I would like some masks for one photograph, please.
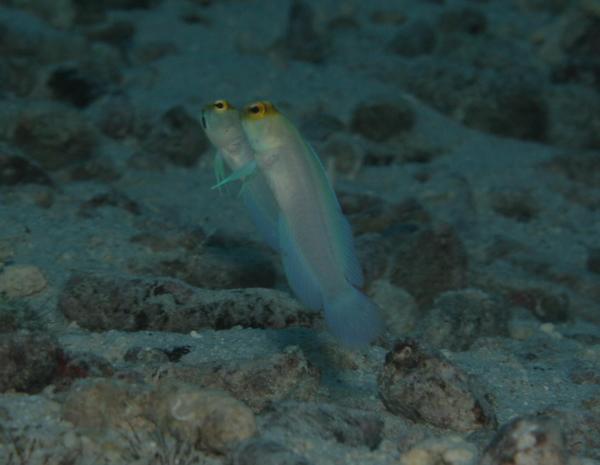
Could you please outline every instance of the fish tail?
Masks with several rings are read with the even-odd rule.
[[[349,284],[343,291],[330,298],[325,299],[325,319],[330,332],[348,347],[357,348],[366,345],[374,340],[381,332],[383,327],[379,308],[375,303],[359,290]]]

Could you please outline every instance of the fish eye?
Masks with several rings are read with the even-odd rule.
[[[253,114],[259,114],[264,111],[264,106],[261,104],[254,104],[249,107],[249,112]]]
[[[223,100],[216,100],[213,105],[216,109],[221,110],[225,110],[229,108],[229,105],[227,101]]]

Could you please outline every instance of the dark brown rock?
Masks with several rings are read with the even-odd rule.
[[[433,307],[420,322],[421,337],[429,344],[438,349],[447,349],[453,351],[460,351],[467,350],[478,338],[496,336],[502,337],[508,335],[508,322],[510,315],[507,306],[503,306],[499,299],[477,289],[465,289],[456,291],[449,291],[442,294],[435,300]]]
[[[190,167],[194,165],[202,154],[209,148],[209,143],[200,124],[195,118],[191,117],[185,108],[181,106],[176,106],[165,112],[153,129],[147,141],[143,144],[146,150],[159,155],[174,164],[179,166]]]
[[[375,142],[383,142],[409,131],[414,127],[416,117],[414,110],[411,105],[407,100],[399,100],[391,103],[387,102],[366,102],[361,104],[354,110],[351,122],[351,130],[360,134],[366,138]]]
[[[102,94],[102,85],[91,76],[86,74],[80,69],[69,67],[60,67],[53,71],[49,77],[46,84],[56,99],[69,103],[79,108],[84,108],[88,106]]]
[[[397,250],[390,280],[396,285],[405,288],[415,299],[420,307],[429,307],[440,293],[450,290],[465,288],[468,284],[467,276],[468,266],[468,260],[465,246],[452,227],[447,225],[434,228],[421,229],[396,236],[393,246]]]
[[[96,135],[92,128],[79,112],[61,107],[52,107],[23,113],[18,119],[14,133],[14,141],[28,156],[37,161],[45,168],[50,169],[62,168],[71,163],[88,159],[92,156],[96,145]]]
[[[90,218],[94,216],[98,208],[110,207],[122,209],[134,215],[139,215],[141,212],[140,206],[134,201],[130,199],[123,193],[116,191],[111,191],[106,193],[96,195],[82,203],[79,208],[78,215],[85,218]]]
[[[436,36],[433,28],[427,21],[415,21],[399,28],[400,29],[392,39],[388,45],[388,49],[394,53],[406,57],[414,57],[431,53],[434,49],[436,42]]]
[[[329,39],[323,34],[319,33],[315,28],[314,19],[314,13],[310,4],[301,0],[294,0],[291,4],[286,34],[283,40],[283,44],[285,48],[285,52],[291,59],[318,64],[323,62],[327,57],[330,51]]]
[[[114,329],[125,331],[150,330],[161,331],[187,332],[201,328],[226,329],[238,326],[260,328],[282,328],[290,326],[312,326],[315,321],[321,318],[320,314],[303,309],[297,302],[283,292],[267,289],[210,290],[195,288],[176,280],[162,278],[148,279],[85,273],[80,273],[70,278],[60,296],[58,308],[69,319],[90,330],[103,331]]]
[[[558,292],[540,288],[511,288],[506,294],[508,301],[514,305],[526,308],[534,315],[542,321],[549,322],[562,322],[567,321],[570,317],[570,301],[568,295],[562,292]]]
[[[52,181],[43,169],[36,164],[26,158],[19,155],[4,152],[0,146],[0,185],[11,186],[22,184],[34,184],[51,185]]]
[[[382,372],[378,377],[379,393],[387,409],[394,414],[403,416],[417,422],[424,422],[438,427],[461,431],[471,431],[495,426],[496,422],[495,415],[487,397],[477,381],[440,355],[426,352],[415,343],[410,341],[397,342],[392,351],[387,354]]]
[[[18,332],[2,334],[0,338],[0,393],[12,390],[20,392],[35,393],[39,392],[51,383],[59,364],[61,349],[57,342],[51,337],[41,332]]]
[[[600,248],[593,248],[588,251],[588,256],[586,264],[586,268],[591,272],[595,274],[600,274]]]
[[[517,79],[512,79],[507,76],[505,79],[492,80],[481,83],[482,89],[476,88],[472,89],[473,98],[469,99],[464,107],[463,123],[470,127],[502,136],[528,140],[543,141],[547,138],[549,119],[547,104],[545,97],[537,86]]]

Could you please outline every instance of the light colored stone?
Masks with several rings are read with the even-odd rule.
[[[451,465],[475,465],[477,458],[477,450],[475,446],[456,436],[452,436],[443,438],[428,439],[416,445],[402,455],[400,461],[401,465],[434,465],[440,463]]]
[[[32,265],[13,265],[5,267],[0,274],[0,294],[4,294],[7,298],[17,298],[29,296],[40,292],[46,288],[47,284],[46,279],[40,269]]]
[[[196,448],[213,453],[225,453],[240,442],[256,435],[257,429],[255,417],[251,409],[242,402],[232,397],[224,391],[211,389],[201,389],[191,385],[166,383],[157,390],[158,397],[155,404],[159,424],[177,432],[181,437],[190,441]]]

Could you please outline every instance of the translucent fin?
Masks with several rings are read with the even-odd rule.
[[[279,241],[285,274],[286,274],[288,281],[297,298],[307,307],[314,310],[322,309],[323,304],[322,294],[318,281],[311,271],[297,246],[295,241],[291,234],[286,221],[281,214],[279,217]]]
[[[312,156],[311,159],[314,169],[318,171],[319,179],[322,185],[321,187],[324,191],[324,197],[329,215],[328,220],[330,223],[330,227],[335,236],[332,238],[334,243],[334,250],[337,258],[342,263],[346,279],[353,285],[358,287],[362,287],[364,283],[364,278],[361,266],[357,258],[351,226],[342,212],[333,189],[321,162],[318,156],[310,144],[306,143],[307,148]]]
[[[325,319],[330,332],[345,345],[351,348],[359,348],[371,343],[381,332],[383,327],[379,307],[363,293],[349,284],[346,289],[339,295],[325,301]]]
[[[234,181],[238,180],[243,179],[255,173],[257,166],[256,161],[252,161],[237,170],[233,172],[228,176],[210,188],[212,189],[219,188]]]
[[[246,207],[255,226],[264,242],[275,251],[279,251],[279,245],[278,226],[276,222],[276,217],[273,216],[271,211],[268,210],[269,206],[262,203],[253,194],[253,189],[247,185],[254,182],[253,180],[244,184],[240,193]]]
[[[225,167],[224,158],[218,150],[214,155],[213,164],[213,168],[215,176],[217,183],[220,183],[225,177],[226,171]]]
[[[364,283],[364,277],[362,269],[357,257],[351,227],[347,219],[340,210],[334,219],[332,220],[336,222],[335,229],[337,236],[337,243],[335,249],[335,253],[343,263],[344,267],[344,273],[347,280],[353,285],[358,287],[362,287]]]

